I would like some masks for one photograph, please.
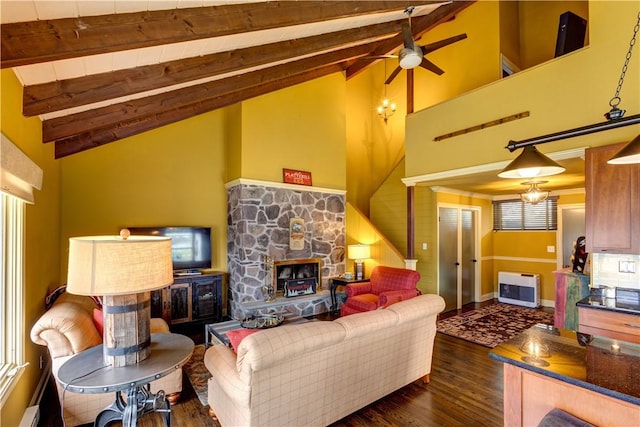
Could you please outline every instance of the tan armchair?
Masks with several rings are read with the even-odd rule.
[[[102,343],[102,338],[95,326],[93,319],[93,309],[97,307],[92,298],[63,293],[56,301],[51,308],[44,313],[32,328],[30,336],[33,342],[47,347],[52,363],[52,372],[55,378],[60,404],[64,409],[64,418],[66,426],[73,426],[94,422],[98,413],[114,401],[114,393],[96,394],[80,394],[67,391],[63,393],[63,388],[57,380],[57,373],[63,363],[77,353]],[[182,369],[151,383],[151,389],[154,393],[160,390],[164,390],[171,404],[176,403],[182,390]],[[151,319],[151,333],[165,333],[170,331],[164,319]]]

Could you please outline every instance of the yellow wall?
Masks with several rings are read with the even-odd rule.
[[[608,102],[613,94],[629,43],[630,33],[637,18],[640,2],[590,2],[590,45],[584,49],[547,62],[418,112],[407,117],[406,176],[411,177],[508,160],[515,156],[503,148],[510,139],[519,140],[604,121],[603,115],[608,109]],[[553,301],[553,272],[556,268],[555,254],[546,253],[546,246],[556,245],[555,233],[537,233],[531,234],[498,232],[491,238],[482,238],[482,286],[483,294],[495,285],[498,271],[521,271],[536,272],[542,275],[541,298]],[[578,147],[604,145],[631,140],[640,130],[640,126],[635,125],[592,135],[545,144],[543,152],[551,152]],[[638,114],[640,103],[640,60],[636,55],[631,60],[624,84],[621,107],[629,109],[629,114]],[[455,131],[523,111],[530,111],[530,117],[459,136],[440,142],[433,142],[435,136]],[[418,225],[434,216],[435,208],[433,204],[416,202],[416,243],[433,238],[435,226]],[[418,263],[418,268],[432,272],[437,268],[436,257]],[[583,203],[583,195],[573,196],[561,196],[560,203]],[[521,255],[522,240],[535,246],[533,254]],[[477,12],[475,4],[466,10],[471,14]],[[614,28],[629,28],[628,32],[610,30]]]
[[[519,36],[520,26],[519,11],[521,2],[513,1],[501,1],[499,10],[500,34],[500,53],[504,55],[513,63],[521,69],[523,68],[521,64],[520,53],[520,34]]]
[[[568,10],[589,21],[588,7],[589,1],[519,1],[520,38],[521,49],[521,69],[528,68],[554,58],[560,15]],[[587,30],[584,45],[588,45],[589,22],[587,22]]]
[[[404,118],[406,114],[406,97],[403,84],[397,86],[394,80],[393,86],[387,88],[386,98],[397,104],[397,111],[386,122],[376,114],[377,107],[385,97],[384,82],[386,78],[397,64],[397,60],[393,60],[386,61],[381,61],[347,82],[347,109],[348,113],[346,129],[347,141],[347,158],[346,171],[348,192],[346,199],[366,215],[370,215],[369,200],[371,195],[384,181],[387,176],[404,157]]]
[[[590,46],[549,61],[435,106],[420,111],[407,117],[406,154],[406,176],[410,177],[512,159],[514,155],[504,148],[511,139],[520,140],[604,121],[603,114],[609,110],[608,101],[613,96],[629,43],[630,34],[636,21],[640,2],[590,2]],[[611,144],[629,140],[638,134],[640,126],[636,125],[580,137],[544,144],[544,152],[553,152],[563,149]],[[640,54],[631,58],[622,93],[622,108],[626,107],[635,114],[640,103]],[[434,137],[525,111],[530,112],[530,117],[458,136],[441,142],[433,142]],[[628,31],[613,31],[612,28],[628,28]],[[464,11],[474,12],[475,4]]]
[[[346,113],[346,93],[344,77],[340,72],[296,86],[242,102],[242,177],[252,179],[277,182],[282,182],[282,168],[311,171],[313,186],[336,189],[346,189],[346,143],[345,139]]]
[[[170,226],[191,225],[212,227],[213,268],[226,271],[226,204],[225,127],[226,109],[218,110],[97,148],[89,150],[61,159],[62,181],[62,215],[60,248],[63,278],[67,270],[68,239],[75,236],[92,235],[116,235],[121,228],[128,226]]]
[[[60,234],[60,175],[59,164],[54,159],[54,147],[50,144],[46,145],[42,143],[40,119],[34,118],[27,119],[22,116],[22,87],[11,70],[1,70],[0,75],[0,128],[5,135],[43,170],[43,182],[42,191],[34,190],[35,205],[26,205],[25,279],[24,297],[25,301],[25,312],[24,321],[27,331],[25,335],[25,360],[29,363],[17,385],[0,411],[0,426],[17,426],[27,405],[31,399],[42,372],[39,367],[40,356],[47,358],[46,348],[30,342],[28,332],[44,310],[44,298],[49,287],[55,287],[59,282],[59,253],[58,249]]]
[[[404,257],[382,233],[374,227],[367,217],[362,214],[359,210],[349,203],[347,203],[346,212],[347,245],[354,244],[365,244],[370,245],[371,259],[365,260],[365,277],[370,277],[371,270],[377,265],[382,265],[400,268],[405,268]],[[353,260],[347,260],[346,271],[354,271]]]

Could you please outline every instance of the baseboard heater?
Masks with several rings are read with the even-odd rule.
[[[535,308],[540,307],[540,298],[539,294],[540,278],[540,274],[534,274],[507,272],[498,272],[499,290],[499,302]]]

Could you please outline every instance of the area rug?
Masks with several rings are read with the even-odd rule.
[[[463,313],[437,322],[437,331],[452,336],[491,348],[493,348],[517,335],[538,323],[553,325],[553,314],[536,309],[513,305],[498,303],[475,310]]]
[[[194,347],[193,353],[190,359],[183,367],[183,371],[186,375],[195,392],[203,406],[208,406],[207,397],[207,382],[211,375],[205,366],[203,361],[205,350],[204,344],[199,344]]]

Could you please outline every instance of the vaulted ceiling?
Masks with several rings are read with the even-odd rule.
[[[209,1],[204,0],[90,1],[1,0],[1,68],[12,68],[23,85],[23,115],[42,118],[43,143],[55,143],[55,158],[60,158],[251,98],[337,72],[343,72],[347,80],[379,60],[362,58],[396,53],[403,43],[401,27],[407,20],[406,8],[413,6],[411,29],[415,40],[441,23],[449,20],[474,1],[437,2],[433,1]]]

